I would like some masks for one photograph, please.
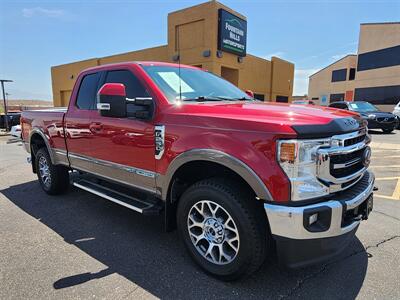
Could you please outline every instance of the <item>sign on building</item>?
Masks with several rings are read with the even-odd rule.
[[[219,9],[219,20],[218,43],[218,49],[223,51],[228,52],[235,54],[239,56],[246,56],[246,50],[247,28],[247,21],[240,18],[234,15],[223,9]]]

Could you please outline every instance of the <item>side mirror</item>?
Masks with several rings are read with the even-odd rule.
[[[120,83],[105,83],[99,90],[97,96],[98,97],[97,108],[102,116],[109,117],[123,118],[127,116],[126,99],[126,95],[125,86]]]
[[[254,98],[254,92],[251,90],[246,90],[245,93],[252,98]]]

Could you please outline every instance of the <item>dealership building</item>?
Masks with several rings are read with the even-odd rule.
[[[52,67],[51,70],[54,106],[64,106],[68,105],[73,86],[79,72],[87,68],[107,64],[128,61],[149,61],[178,62],[203,68],[223,77],[243,90],[250,90],[254,92],[256,98],[267,101],[290,102],[292,97],[294,73],[294,64],[276,57],[267,60],[247,53],[247,22],[246,17],[216,1],[211,1],[205,3],[170,13],[168,16],[167,45],[98,58],[93,58]]]
[[[386,23],[366,23],[360,25],[359,41],[357,54],[350,54],[344,57],[315,73],[309,77],[308,97],[320,104],[327,105],[331,102],[338,101],[368,101],[387,111],[391,111],[394,105],[400,101],[400,22],[390,22]]]

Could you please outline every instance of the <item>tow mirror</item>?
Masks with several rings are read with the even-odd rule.
[[[254,92],[251,90],[246,90],[245,93],[252,98],[254,98]]]
[[[102,116],[120,118],[131,117],[139,119],[149,119],[152,117],[154,109],[154,100],[150,97],[138,97],[131,99],[126,97],[126,93],[124,84],[118,83],[107,83],[102,86],[98,92],[98,97],[97,108]]]
[[[98,99],[97,104],[97,108],[102,116],[109,117],[123,118],[127,116],[127,106],[125,86],[120,83],[105,83],[99,90],[97,95]]]

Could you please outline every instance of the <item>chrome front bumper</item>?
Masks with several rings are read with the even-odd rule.
[[[326,201],[318,203],[299,207],[285,206],[273,204],[264,204],[264,208],[268,219],[272,235],[285,238],[299,240],[328,238],[343,235],[356,229],[361,220],[354,219],[349,223],[342,223],[346,212],[355,209],[370,197],[373,191],[375,178],[372,172],[366,171],[361,180],[351,188],[334,197]],[[328,221],[326,228],[322,228],[322,231],[310,230],[305,226],[305,216],[311,212],[313,213],[319,211],[324,212],[325,216]]]

